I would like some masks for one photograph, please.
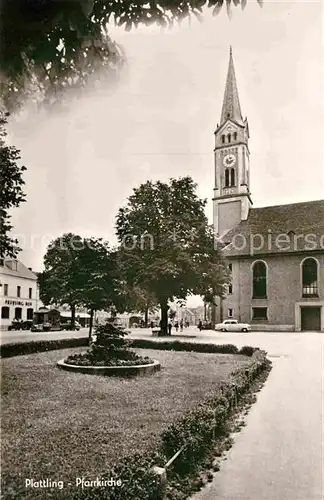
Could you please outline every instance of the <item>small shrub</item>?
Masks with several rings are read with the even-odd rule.
[[[251,357],[258,348],[257,348],[250,346],[243,346],[238,352],[238,354],[247,356]]]
[[[124,329],[115,325],[109,320],[105,324],[97,326],[95,330],[95,340],[91,343],[90,347],[86,353],[71,355],[66,358],[65,362],[68,364],[83,366],[135,366],[153,363],[153,361],[147,357],[141,357],[129,349],[129,342],[124,338],[127,334]]]

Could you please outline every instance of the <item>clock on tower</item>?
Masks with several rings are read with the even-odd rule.
[[[233,167],[235,165],[236,161],[236,156],[233,154],[227,154],[224,156],[223,163],[225,167]]]

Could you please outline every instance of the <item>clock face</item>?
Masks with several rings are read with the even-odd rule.
[[[232,154],[228,154],[224,157],[223,162],[224,166],[227,167],[231,167],[235,164],[236,160],[236,159],[235,155]]]

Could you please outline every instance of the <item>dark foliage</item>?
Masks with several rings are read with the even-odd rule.
[[[17,356],[49,351],[54,350],[58,350],[67,348],[82,347],[89,345],[89,340],[83,337],[82,338],[78,338],[55,340],[44,340],[27,342],[21,343],[17,343],[5,344],[0,347],[0,356],[3,358],[7,358]]]
[[[143,358],[139,356],[134,352],[129,349],[129,342],[124,338],[127,334],[123,328],[114,325],[112,321],[108,321],[103,325],[98,325],[95,329],[95,340],[91,343],[87,352],[83,354],[70,355],[65,361],[69,364],[73,364],[87,366],[111,366],[134,365],[148,364],[153,362],[148,358]]]
[[[195,343],[175,341],[154,341],[143,339],[135,339],[131,341],[131,346],[134,348],[155,349],[160,350],[165,350],[184,351],[206,353],[238,354],[238,349],[235,345],[229,344],[220,345],[212,344]]]
[[[169,301],[185,299],[189,294],[204,295],[208,293],[221,296],[225,293],[228,276],[226,265],[219,251],[215,249],[213,230],[209,225],[205,213],[206,200],[200,199],[196,192],[197,186],[190,176],[180,178],[171,178],[169,183],[149,181],[134,189],[126,205],[119,210],[116,219],[116,230],[120,244],[119,261],[124,278],[129,287],[139,287],[150,296],[155,296],[161,308],[161,332],[167,334]]]
[[[15,257],[19,251],[18,241],[10,237],[9,234],[13,227],[10,221],[11,217],[10,210],[15,207],[19,207],[20,204],[25,201],[25,194],[23,190],[24,183],[23,174],[27,167],[18,165],[20,158],[20,152],[13,146],[7,145],[6,138],[7,134],[5,128],[7,124],[7,114],[1,112],[0,115],[0,259],[7,257]]]
[[[247,356],[252,356],[257,349],[258,351],[258,348],[250,346],[244,346],[239,350],[238,354],[244,355]]]
[[[49,102],[60,97],[66,88],[84,87],[92,80],[98,80],[98,70],[108,70],[110,75],[117,75],[126,60],[120,47],[110,39],[107,30],[107,23],[114,23],[130,31],[140,24],[149,25],[154,23],[162,27],[169,27],[185,18],[202,18],[204,8],[211,8],[214,15],[218,14],[225,5],[229,16],[232,6],[246,7],[247,0],[152,0],[146,1],[86,0],[3,0],[1,14],[1,66],[3,74],[2,82],[3,90],[2,94],[7,106],[15,106],[19,97],[24,97],[30,87],[38,91]],[[261,6],[263,0],[257,0]]]

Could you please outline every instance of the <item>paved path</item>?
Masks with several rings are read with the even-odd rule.
[[[315,333],[250,333],[250,343],[266,349],[273,358],[273,367],[265,386],[258,395],[258,401],[252,408],[247,418],[247,425],[240,433],[236,434],[234,445],[227,455],[227,460],[222,462],[220,471],[215,474],[214,481],[192,497],[192,500],[320,500],[324,499],[323,480],[323,348],[324,335]],[[247,339],[238,334],[235,344],[242,345]]]
[[[79,331],[60,331],[46,332],[16,331],[0,331],[0,345],[15,342],[25,342],[39,340],[52,340],[68,338],[87,337],[89,330],[88,328],[83,328]],[[152,338],[152,330],[148,328],[145,329],[135,328],[131,330],[130,338]],[[179,335],[188,336],[188,340],[192,340],[190,336],[199,334],[198,330],[195,326],[190,329],[185,329],[183,333],[178,333]],[[153,338],[153,340],[163,340],[166,338]],[[209,334],[214,332],[209,332]]]
[[[78,331],[64,331],[44,332],[18,331],[1,331],[0,336],[0,343],[1,345],[10,343],[34,341],[39,340],[53,340],[69,338],[88,337],[88,328],[83,328]]]

